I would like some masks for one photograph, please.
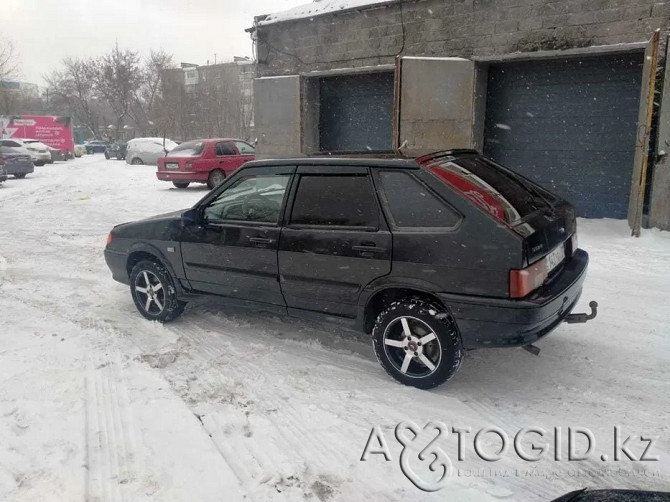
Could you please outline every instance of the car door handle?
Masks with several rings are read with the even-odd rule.
[[[249,237],[249,241],[259,244],[270,244],[274,242],[274,239],[267,238],[261,237]]]
[[[352,246],[352,250],[357,251],[363,253],[383,253],[387,250],[384,248],[379,247],[372,245],[354,245],[356,246]]]

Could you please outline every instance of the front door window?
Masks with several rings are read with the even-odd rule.
[[[260,175],[243,177],[227,188],[204,209],[204,215],[206,223],[242,222],[249,223],[278,224],[281,208],[290,177],[289,175]]]

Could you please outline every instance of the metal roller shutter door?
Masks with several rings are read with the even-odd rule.
[[[643,53],[624,54],[557,60],[530,61],[491,65],[489,71],[484,150],[487,155],[546,187],[574,204],[580,216],[595,218],[626,218],[631,181],[642,75]]]

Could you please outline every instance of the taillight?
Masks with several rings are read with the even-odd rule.
[[[509,279],[509,292],[510,298],[523,298],[542,285],[548,277],[549,270],[546,258],[545,258],[524,269],[519,270],[515,269],[510,270]]]
[[[107,237],[106,245],[108,246],[112,243],[113,239],[112,233],[110,232]]]

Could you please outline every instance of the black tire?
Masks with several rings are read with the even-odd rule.
[[[405,298],[392,302],[378,315],[373,330],[373,346],[377,359],[388,374],[403,384],[423,389],[429,389],[445,383],[454,375],[460,366],[463,356],[462,346],[455,323],[442,306],[417,298]],[[410,333],[410,338],[406,338],[407,328]],[[433,336],[427,340],[423,339]]]
[[[225,173],[218,169],[214,169],[216,170],[211,171],[208,177],[207,183],[208,189],[213,189],[225,180]]]
[[[110,160],[110,156],[109,154],[105,152],[104,155],[107,160]]]
[[[182,314],[186,304],[178,300],[172,277],[166,268],[160,263],[148,260],[142,260],[133,267],[130,276],[130,288],[132,297],[138,311],[147,319],[164,323],[174,320]]]
[[[131,165],[142,165],[145,163],[139,158],[133,158],[131,161]]]
[[[190,182],[181,182],[173,181],[172,183],[176,188],[183,189],[187,188],[190,184]]]
[[[26,173],[22,173],[20,174],[14,174],[13,176],[16,178],[21,179],[26,177]]]

